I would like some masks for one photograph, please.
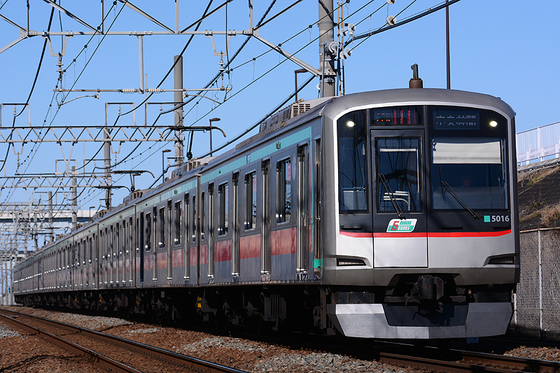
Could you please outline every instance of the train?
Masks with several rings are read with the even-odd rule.
[[[297,101],[260,123],[259,132],[220,156],[191,160],[175,170],[154,189],[133,192],[120,206],[98,213],[95,219],[48,244],[14,268],[13,292],[17,303],[37,307],[61,307],[90,313],[111,312],[123,316],[142,315],[155,320],[188,321],[279,331],[290,330],[357,338],[414,340],[472,338],[505,334],[513,312],[512,301],[519,278],[519,242],[516,194],[515,113],[501,98],[467,91],[412,87],[374,91]]]

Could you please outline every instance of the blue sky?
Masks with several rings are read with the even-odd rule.
[[[560,121],[560,96],[560,27],[556,19],[560,13],[560,0],[533,2],[514,0],[463,0],[451,6],[451,88],[485,93],[500,97],[517,111],[517,132]],[[410,66],[416,62],[425,87],[446,88],[445,51],[445,11],[439,11],[414,22],[371,37],[355,48],[352,55],[345,63],[346,93],[407,87],[412,74]],[[286,60],[253,38],[233,62],[234,71],[217,84],[232,88],[223,104],[224,92],[218,92],[185,107],[185,125],[207,125],[209,118],[220,117],[218,124],[227,134],[226,140],[215,131],[214,148],[241,133],[253,125],[293,91],[294,71],[300,67]],[[110,89],[135,88],[139,86],[138,37],[129,35],[104,37],[76,36],[67,39],[63,59],[63,88]],[[52,57],[47,47],[30,101],[30,117],[33,125],[105,124],[105,103],[124,102],[142,103],[144,96],[139,94],[101,93],[99,98],[85,97],[92,93],[70,93],[61,107],[62,95],[52,94],[58,79],[58,57]],[[282,43],[283,48],[315,67],[319,66],[316,19],[319,10],[315,0],[304,0],[263,27],[259,35],[274,43]],[[33,84],[44,44],[43,37],[33,37],[22,41],[0,54],[0,103],[26,102]],[[37,147],[27,144],[10,149],[5,168],[6,174],[62,171],[65,165],[59,160],[73,158],[79,167],[86,163],[85,159],[102,157],[97,144],[58,145],[46,144]],[[353,0],[342,7],[348,22],[357,24],[356,35],[384,26],[387,15],[397,15],[397,22],[439,4],[441,0],[396,0],[395,5],[388,5],[385,0],[365,1]],[[164,36],[152,35],[143,37],[144,67],[148,87],[173,88],[173,78],[163,79],[173,63],[173,57],[183,50],[189,36]],[[210,37],[195,36],[184,54],[184,88],[203,88],[218,71],[220,58],[214,55]],[[235,0],[208,18],[202,24],[200,30],[243,30],[249,28],[248,0]],[[115,31],[159,31],[163,29],[119,2],[112,8],[112,1],[106,1],[106,28]],[[161,171],[161,149],[172,149],[172,144],[142,144],[118,169],[151,169],[157,176]],[[94,28],[101,23],[100,1],[62,0],[61,5]],[[175,0],[154,1],[136,0],[134,4],[175,30]],[[197,20],[204,10],[207,2],[179,0],[179,24],[182,29]],[[51,8],[45,1],[31,0],[31,30],[47,31]],[[27,20],[24,1],[0,0],[0,14],[25,28]],[[87,27],[55,11],[50,31],[85,31]],[[20,37],[20,30],[0,18],[0,49]],[[82,193],[78,201],[81,209],[99,205],[104,192],[94,190]],[[158,105],[150,105],[145,116],[143,106],[136,111],[135,123],[153,123],[159,112]],[[196,133],[193,150],[195,156],[205,154],[209,148],[209,133]],[[136,144],[113,144],[112,162],[121,162],[132,150]],[[11,194],[3,190],[0,201],[27,201],[31,192],[18,191]],[[269,1],[254,0],[254,24],[259,20],[268,7]],[[3,126],[12,125],[14,107],[4,107],[2,114]],[[298,97],[309,99],[317,97],[316,79]],[[247,38],[241,35],[230,39],[230,57]],[[292,0],[277,0],[269,17],[292,4]],[[137,188],[146,188],[154,181],[150,175],[137,177]],[[173,100],[173,93],[164,93],[151,97],[150,102]],[[52,38],[53,52],[60,52],[63,44],[60,35]],[[112,105],[107,113],[109,124],[117,120],[117,107]],[[215,35],[217,51],[225,51],[225,37]],[[173,117],[169,114],[162,117],[158,123],[171,125]],[[126,195],[125,189],[115,192],[115,205]],[[27,112],[15,120],[18,125],[27,125]],[[133,124],[133,117],[129,115],[119,119],[119,123]],[[129,177],[117,178],[115,183],[130,186]],[[86,164],[85,169],[91,173],[93,164],[102,165],[99,161]],[[0,143],[0,159],[6,154],[6,146]],[[301,83],[306,75],[297,77]],[[222,2],[215,1],[212,9]],[[57,201],[64,201],[62,193]]]

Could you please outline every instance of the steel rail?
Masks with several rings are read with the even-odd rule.
[[[71,352],[86,356],[90,360],[112,371],[126,373],[139,373],[141,372],[127,365],[121,363],[108,357],[74,343],[68,340],[30,325],[6,315],[0,313],[0,317],[4,318],[7,323],[20,327],[50,342]]]
[[[461,353],[463,358],[462,361],[469,363],[478,363],[476,364],[484,363],[506,367],[526,372],[560,372],[560,362],[517,357],[491,354],[478,352],[462,351],[457,350],[457,352]]]
[[[129,349],[133,348],[144,354],[150,354],[156,359],[161,359],[166,360],[172,363],[178,364],[192,368],[196,368],[201,369],[205,372],[228,373],[244,373],[244,371],[225,366],[189,356],[176,353],[123,338],[68,324],[40,317],[5,309],[0,309],[0,315],[11,320],[15,320],[1,313],[6,312],[13,313],[19,316],[28,317],[49,324],[75,332],[94,338],[108,342],[121,345]]]
[[[451,372],[481,372],[504,373],[518,372],[514,370],[501,368],[497,368],[475,364],[469,364],[451,361],[448,361],[431,358],[427,358],[415,356],[397,354],[384,352],[380,352],[379,357],[379,361],[383,363],[404,367],[413,367],[419,369],[426,369],[430,371]]]
[[[384,352],[379,352],[379,360],[384,363],[401,366],[408,366],[435,371],[452,372],[495,372],[499,373],[512,372],[560,372],[560,362],[517,357],[478,352],[451,349],[443,351],[442,355],[449,355],[454,356],[443,359],[437,357],[433,357],[434,351],[429,352],[432,357],[421,357],[412,355],[407,355]]]

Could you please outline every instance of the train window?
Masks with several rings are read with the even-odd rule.
[[[218,204],[219,214],[218,231],[218,235],[227,235],[228,231],[228,227],[229,221],[228,223],[229,208],[228,203],[229,205],[229,188],[228,183],[226,183],[218,186]]]
[[[120,252],[122,249],[122,243],[124,235],[124,228],[123,224],[119,223],[116,223],[115,230],[116,235],[115,238],[114,244],[115,248],[115,255],[117,256],[117,260],[118,260]]]
[[[165,208],[161,208],[159,209],[158,228],[158,244],[160,248],[165,246]]]
[[[131,217],[130,216],[128,223],[128,239],[130,250],[131,251],[135,250],[134,249],[134,226],[133,221],[135,220]]]
[[[421,211],[420,188],[420,139],[413,137],[392,137],[390,138],[377,138],[375,146],[377,154],[377,208],[379,212],[395,212],[395,210],[416,212]]]
[[[289,222],[291,217],[292,200],[291,191],[292,170],[291,163],[291,159],[287,159],[277,163],[277,188],[276,219],[277,223]]]
[[[256,172],[245,175],[245,224],[244,224],[246,230],[256,229],[257,205],[257,181]]]
[[[422,107],[411,106],[413,107],[398,107],[374,109],[370,111],[370,117],[371,125],[378,126],[389,126],[412,125],[423,125],[422,114]]]
[[[174,233],[175,231],[174,244],[176,245],[180,245],[181,243],[181,238],[182,216],[183,218],[182,209],[182,203],[181,201],[177,201],[176,203],[175,201],[175,205],[174,212],[175,210],[174,225]]]
[[[341,213],[360,212],[368,212],[367,171],[366,151],[367,147],[366,114],[364,110],[349,113],[340,118],[337,125],[338,133],[339,204]]]
[[[145,221],[144,228],[145,226],[144,245],[145,251],[150,251],[151,249],[151,230],[152,224],[151,217],[151,213],[146,213],[145,216]]]

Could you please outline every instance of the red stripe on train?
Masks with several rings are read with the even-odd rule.
[[[214,260],[215,262],[219,262],[230,261],[232,257],[232,240],[222,240],[224,241],[219,241],[215,242],[214,247]]]
[[[340,231],[341,235],[354,238],[408,238],[447,238],[488,237],[498,237],[511,234],[511,230],[505,230],[507,231],[485,232],[433,232],[425,233],[427,232],[411,233],[388,233],[386,232],[374,233],[352,232]]]
[[[271,254],[272,256],[288,254],[295,254],[296,252],[297,242],[296,227],[273,231],[271,233]]]

